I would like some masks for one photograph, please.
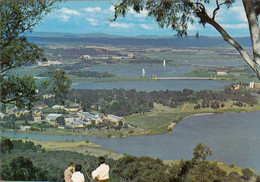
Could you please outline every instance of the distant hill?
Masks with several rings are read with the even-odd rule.
[[[222,37],[215,37],[201,36],[198,38],[193,37],[195,36],[190,36],[182,38],[178,38],[173,36],[171,37],[146,36],[127,37],[97,33],[89,34],[78,34],[64,33],[50,32],[52,33],[46,32],[37,32],[26,36],[30,41],[38,43],[49,43],[54,42],[59,43],[78,42],[88,44],[102,44],[118,46],[122,45],[123,46],[150,46],[157,47],[155,46],[178,47],[182,48],[185,47],[212,47],[229,46],[229,44],[224,41]],[[251,46],[251,42],[250,37],[238,37],[234,39],[242,45],[242,46],[249,47]]]

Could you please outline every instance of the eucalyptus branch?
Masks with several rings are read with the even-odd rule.
[[[195,13],[200,13],[204,12],[202,13],[207,12],[205,10],[205,6],[201,3],[199,2],[195,2],[197,3],[193,3],[195,4],[199,7],[195,7],[194,4],[192,7]]]
[[[22,94],[18,96],[11,99],[5,100],[1,99],[0,102],[5,103],[10,103],[19,99],[20,99],[26,95]]]
[[[225,2],[219,4],[218,0],[216,0],[217,7],[214,9],[212,19],[214,20],[218,10],[219,10],[221,5],[225,4]]]

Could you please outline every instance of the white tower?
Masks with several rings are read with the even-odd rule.
[[[164,59],[163,61],[163,65],[165,68],[166,64],[166,61]]]
[[[143,67],[142,72],[142,77],[145,77],[145,69]]]

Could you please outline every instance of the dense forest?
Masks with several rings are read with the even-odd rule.
[[[229,87],[221,91],[214,91],[208,90],[196,91],[188,89],[185,89],[181,91],[174,91],[170,90],[162,91],[154,91],[150,92],[140,91],[139,92],[134,89],[128,90],[121,89],[105,90],[72,89],[69,94],[69,101],[74,102],[75,100],[83,106],[83,110],[87,110],[94,106],[98,110],[104,113],[111,113],[120,116],[126,116],[137,113],[142,113],[150,111],[153,107],[154,102],[162,104],[165,106],[173,107],[174,108],[180,106],[185,103],[192,103],[197,105],[193,109],[208,108],[210,107],[214,109],[218,109],[225,106],[224,102],[229,101],[233,101],[233,105],[241,107],[248,106],[252,106],[257,103],[257,98],[253,93],[249,93],[248,90],[234,90]],[[48,104],[48,100],[44,102]]]
[[[65,74],[70,75],[75,77],[86,78],[111,78],[115,77],[115,74],[110,73],[106,72],[89,71],[69,71]],[[49,77],[50,75],[50,73],[48,72],[43,72],[45,73],[41,73],[36,76],[46,77]],[[68,67],[67,69],[69,69]]]
[[[177,182],[181,181],[186,182],[195,181],[202,182],[245,181],[249,180],[254,176],[253,171],[248,168],[243,169],[243,176],[234,171],[228,174],[223,170],[218,167],[217,162],[207,161],[207,157],[213,154],[209,148],[199,143],[194,149],[193,158],[189,160],[181,160],[177,163],[166,165],[161,159],[153,159],[149,157],[137,157],[126,155],[118,160],[114,160],[106,157],[106,162],[110,167],[110,181],[113,182],[162,182]],[[59,181],[63,180],[63,173],[67,166],[68,161],[72,161],[76,164],[80,164],[84,167],[82,171],[85,177],[86,181],[89,181],[87,176],[98,166],[98,158],[93,156],[80,154],[76,152],[62,151],[45,151],[41,145],[35,145],[33,141],[13,140],[3,137],[2,136],[1,141],[2,150],[1,151],[1,159],[2,173],[1,180],[23,180],[30,181],[34,180],[39,181]],[[259,176],[256,181],[260,181]]]

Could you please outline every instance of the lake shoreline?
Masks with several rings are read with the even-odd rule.
[[[99,135],[89,135],[86,133],[78,133],[66,132],[62,132],[62,130],[59,130],[59,132],[55,131],[27,131],[17,130],[15,131],[11,129],[5,129],[1,128],[0,131],[2,132],[6,131],[11,132],[18,132],[30,134],[37,134],[48,135],[67,136],[76,136],[85,137],[104,138],[123,138],[135,136],[154,135],[158,135],[163,134],[172,133],[172,131],[158,132],[152,132],[148,131],[137,133],[130,133],[132,134],[127,133],[126,135],[118,135],[120,136],[114,135],[108,136],[107,133],[102,134],[102,133]],[[198,113],[186,116],[184,116],[179,122],[175,123],[172,129],[180,122],[182,122],[181,120],[182,120],[198,116],[204,116],[217,114],[234,113],[243,113],[260,111],[260,109],[255,109],[257,110],[251,110],[245,111],[247,110],[241,111],[232,111],[210,112]]]

